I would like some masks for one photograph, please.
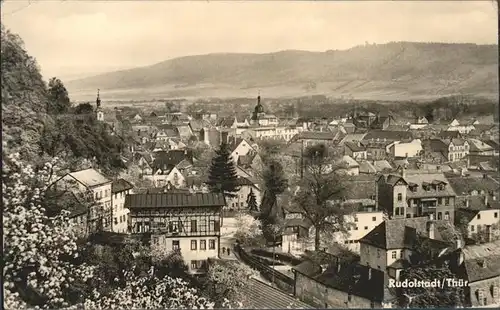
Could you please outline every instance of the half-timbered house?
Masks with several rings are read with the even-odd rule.
[[[219,258],[220,228],[222,223],[221,212],[225,202],[224,196],[216,193],[166,193],[131,194],[126,196],[125,205],[130,211],[129,216],[132,233],[151,233],[151,244],[163,247],[168,251],[180,250],[190,272],[195,273],[203,272],[208,258]]]

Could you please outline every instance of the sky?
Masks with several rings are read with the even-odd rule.
[[[288,1],[131,1],[32,0],[4,0],[2,7],[2,23],[22,38],[29,53],[36,58],[46,79],[52,76],[69,79],[105,72],[154,64],[169,59],[182,56],[224,52],[265,53],[291,49],[317,51],[333,49],[347,49],[367,42],[380,44],[395,41],[497,44],[498,18],[496,6],[493,1]]]

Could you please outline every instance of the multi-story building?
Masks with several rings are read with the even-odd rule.
[[[456,194],[446,178],[443,173],[419,173],[414,171],[413,173],[406,173],[405,167],[400,167],[397,174],[381,175],[376,182],[376,198],[378,210],[385,210],[391,218],[407,218],[427,216],[432,215],[439,220],[444,219],[453,222],[454,215]]]
[[[360,264],[382,271],[387,274],[390,278],[398,279],[401,271],[410,265],[410,259],[419,238],[430,241],[429,245],[434,249],[434,253],[440,253],[440,250],[454,247],[454,241],[448,242],[443,241],[439,231],[435,222],[432,218],[421,217],[419,218],[408,218],[387,220],[383,222],[365,236],[359,240],[360,244]]]
[[[359,240],[384,221],[384,215],[383,211],[374,210],[373,208],[369,208],[362,206],[355,212],[346,216],[345,222],[350,223],[347,233],[339,232],[335,233],[334,237],[337,242],[346,246],[350,250],[359,254],[360,250]]]
[[[456,161],[465,160],[469,152],[469,143],[465,140],[457,138],[451,139],[431,139],[425,142],[424,146],[428,151],[433,152],[440,153],[448,161],[452,162]]]
[[[203,272],[208,258],[219,258],[220,228],[222,223],[221,212],[226,203],[223,195],[215,193],[198,193],[194,194],[182,193],[159,193],[157,194],[135,194],[127,195],[125,199],[125,207],[129,209],[130,224],[132,233],[151,233],[152,244],[163,247],[168,251],[179,250],[188,266],[190,272],[195,273]]]
[[[356,160],[362,160],[367,159],[367,151],[365,146],[358,141],[356,142],[345,142],[344,145],[344,155],[346,155],[351,157]]]
[[[129,210],[125,206],[125,199],[126,195],[131,194],[134,186],[130,183],[123,179],[117,179],[119,180],[113,181],[111,189],[112,194],[113,216],[113,232],[126,233],[128,232],[128,218]]]
[[[261,200],[261,192],[257,185],[249,179],[241,176],[237,178],[237,182],[239,189],[237,193],[235,193],[236,197],[231,198],[227,197],[227,208],[235,210],[248,210],[248,202],[249,196],[251,192],[255,195],[256,201],[258,206]]]
[[[92,195],[96,204],[90,208],[87,223],[89,233],[98,230],[113,231],[113,225],[112,190],[112,181],[94,169],[86,169],[80,171],[68,173],[56,181],[55,186],[57,190],[67,190],[76,193],[88,193]]]

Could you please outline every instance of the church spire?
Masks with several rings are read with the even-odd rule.
[[[100,94],[100,89],[97,90],[96,106],[98,108],[100,108],[101,103]]]

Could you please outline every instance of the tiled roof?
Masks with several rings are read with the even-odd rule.
[[[243,294],[247,297],[248,303],[245,308],[252,309],[302,309],[313,309],[315,308],[283,292],[256,279],[253,278],[249,280],[249,285],[243,287]]]
[[[497,241],[478,245],[467,246],[462,250],[464,255],[464,263],[469,282],[473,282],[492,278],[500,276],[500,240]]]
[[[134,186],[130,183],[127,181],[123,179],[119,179],[115,181],[113,181],[112,186],[112,190],[111,188],[112,193],[116,193],[121,192],[132,189]]]
[[[362,238],[360,240],[361,243],[369,244],[378,248],[390,250],[392,249],[412,248],[414,244],[419,236],[419,234],[425,237],[428,237],[427,224],[428,226],[429,219],[425,217],[419,217],[415,218],[393,219],[384,221]],[[439,230],[435,226],[435,239],[440,239]]]
[[[251,186],[255,187],[256,186],[254,182],[253,183],[250,179],[243,177],[238,177],[236,180],[237,185],[240,186]]]
[[[380,139],[378,140],[394,141],[411,140],[413,137],[411,132],[407,131],[398,131],[378,130],[372,130],[374,131],[369,131],[364,138],[364,140],[375,140]]]
[[[366,150],[364,146],[359,142],[345,142],[345,147],[349,148],[349,149],[354,152],[358,152],[365,151]]]
[[[492,151],[493,149],[491,146],[477,139],[470,139],[466,140],[468,141],[470,147],[470,151],[473,152],[477,152]]]
[[[186,207],[200,207],[221,206],[225,206],[225,200],[223,195],[218,193],[198,193],[194,194],[172,193],[161,193],[157,194],[134,194],[126,196],[125,205],[128,208],[163,208]]]
[[[351,156],[345,155],[342,158],[342,162],[346,164],[347,164],[348,168],[359,167],[359,165],[356,160],[354,160]]]
[[[499,144],[499,142],[494,140],[488,139],[490,140],[484,140],[483,142],[487,144],[495,150],[499,151],[498,150],[500,149]]]
[[[329,268],[322,274],[316,277],[317,280],[325,285],[350,294],[371,300],[380,302],[384,299],[385,275],[382,271],[355,263],[350,263],[341,267],[340,272],[335,265]],[[371,277],[368,275],[371,271]]]
[[[377,170],[378,171],[380,172],[385,170],[388,169],[393,169],[393,168],[387,160],[377,160],[379,161],[374,161],[373,165],[374,165]]]
[[[371,162],[367,161],[362,161],[361,160],[359,169],[360,173],[377,173],[377,169],[376,168]]]
[[[160,169],[166,170],[171,169],[179,165],[182,161],[187,160],[191,161],[192,159],[190,154],[188,151],[180,150],[172,150],[168,151],[159,151],[154,153],[154,160],[151,167],[155,170]]]
[[[500,192],[500,184],[497,183],[489,178],[482,177],[464,176],[456,175],[458,176],[448,176],[448,180],[451,186],[454,190],[457,195],[468,195],[474,190],[478,191],[478,192],[482,190],[486,192]]]
[[[217,126],[222,127],[229,127],[233,126],[233,124],[237,121],[235,117],[233,116],[231,117],[226,117],[220,118],[217,122]]]
[[[70,176],[77,180],[81,183],[88,187],[92,187],[104,184],[111,182],[111,180],[110,180],[100,173],[94,169],[86,169],[80,171],[69,173]]]
[[[461,135],[459,131],[441,131],[438,135],[438,137],[442,139],[446,139],[461,138]]]
[[[363,139],[366,134],[366,133],[357,134],[353,133],[348,133],[341,141],[340,143],[354,142],[358,142],[363,140]]]
[[[296,139],[315,140],[328,140],[332,141],[337,138],[338,134],[338,132],[329,132],[309,131],[303,131],[298,134],[297,133]]]
[[[398,180],[402,179],[408,184],[413,184],[417,185],[415,191],[407,190],[407,198],[437,197],[443,197],[456,196],[456,194],[452,187],[448,185],[448,181],[443,173],[407,173],[404,179],[399,175],[393,175],[393,174],[382,176],[386,178],[386,182],[391,184],[395,184]],[[445,184],[444,190],[433,190],[432,188],[427,192],[423,187],[424,183],[433,184],[433,183],[440,182]]]
[[[345,199],[350,200],[368,199],[372,199],[375,195],[375,181],[349,181],[351,180],[345,182],[345,188],[346,186],[345,195]]]

